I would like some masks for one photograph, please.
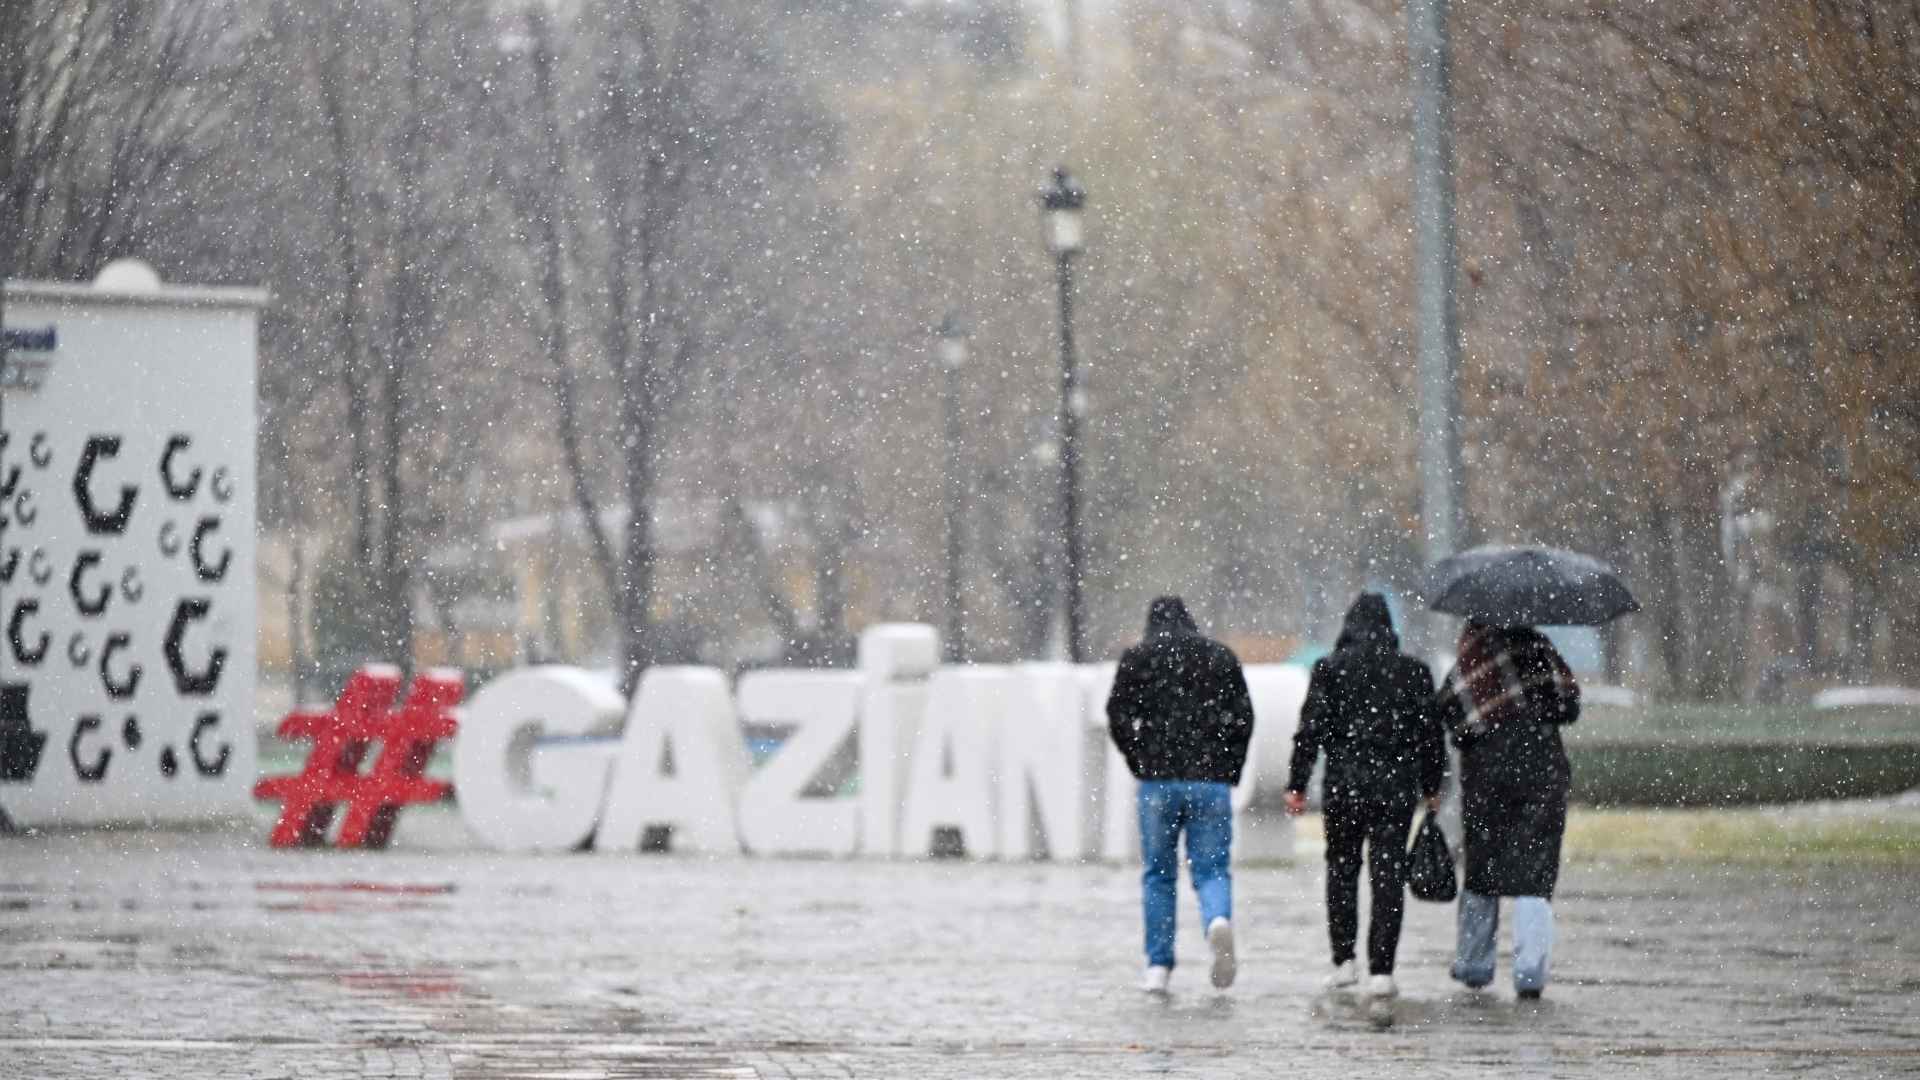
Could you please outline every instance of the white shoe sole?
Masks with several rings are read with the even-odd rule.
[[[1229,922],[1217,922],[1208,929],[1207,938],[1213,953],[1213,961],[1209,979],[1215,988],[1224,989],[1232,986],[1237,974],[1237,965],[1233,929]]]

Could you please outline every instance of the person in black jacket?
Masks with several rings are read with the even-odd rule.
[[[1358,925],[1358,878],[1364,846],[1370,871],[1371,917],[1368,939],[1369,996],[1385,1000],[1396,993],[1393,974],[1403,915],[1408,840],[1412,816],[1421,796],[1437,808],[1445,774],[1444,739],[1433,708],[1433,679],[1425,663],[1401,653],[1385,598],[1372,592],[1362,593],[1349,610],[1334,651],[1314,664],[1294,743],[1287,794],[1289,812],[1303,812],[1306,788],[1319,755],[1327,757],[1322,789],[1327,868],[1326,896],[1334,972],[1325,981],[1330,990],[1357,984],[1354,960]]]
[[[1200,634],[1179,596],[1164,596],[1151,601],[1144,640],[1122,654],[1107,705],[1110,735],[1139,783],[1137,802],[1144,866],[1142,882],[1147,968],[1143,989],[1165,993],[1174,962],[1178,844],[1184,831],[1190,870],[1213,959],[1210,977],[1215,988],[1231,986],[1236,972],[1231,904],[1232,785],[1240,781],[1255,716],[1241,664],[1229,648]]]

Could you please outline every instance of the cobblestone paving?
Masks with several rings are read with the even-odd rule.
[[[1325,965],[1318,861],[1237,872],[1243,980],[1225,995],[1206,988],[1190,897],[1182,900],[1184,967],[1167,1001],[1140,996],[1135,873],[1099,866],[716,860],[655,856],[508,857],[471,850],[448,820],[403,835],[409,846],[382,853],[273,852],[236,833],[52,834],[0,842],[0,1077],[252,1077],[593,1078],[608,1077],[962,1077],[1383,1075],[1399,1066],[1434,1075],[1702,1075],[1912,1076],[1920,1073],[1920,869],[1685,870],[1575,865],[1563,879],[1555,983],[1542,1003],[1464,991],[1444,979],[1452,909],[1413,903],[1402,953],[1396,1026],[1375,1032],[1352,1001],[1315,992]]]

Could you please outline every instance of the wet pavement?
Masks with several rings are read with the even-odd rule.
[[[1104,866],[687,859],[668,855],[507,857],[471,850],[449,821],[428,817],[389,853],[272,852],[238,832],[54,834],[0,841],[0,1077],[810,1077],[1327,1076],[1411,1065],[1425,1075],[1585,1076],[1630,1067],[1639,1075],[1920,1075],[1920,867],[1807,866],[1790,870],[1576,864],[1563,876],[1554,982],[1542,1003],[1517,1003],[1502,974],[1492,993],[1468,992],[1445,979],[1452,908],[1410,902],[1394,1028],[1376,1032],[1353,1000],[1316,992],[1326,965],[1318,860],[1236,873],[1243,978],[1224,995],[1207,988],[1190,895],[1181,900],[1183,967],[1165,1001],[1139,994],[1136,874]]]

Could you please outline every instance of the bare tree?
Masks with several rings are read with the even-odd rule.
[[[373,397],[376,389],[367,339],[371,321],[367,258],[360,235],[363,213],[355,185],[357,161],[356,139],[364,137],[350,128],[352,107],[346,98],[355,76],[346,66],[352,53],[352,24],[343,10],[331,10],[324,18],[322,43],[315,59],[319,103],[329,141],[329,203],[338,286],[337,331],[342,356],[339,368],[345,395],[345,416],[349,448],[348,482],[352,489],[352,551],[361,566],[374,566],[375,550]]]
[[[779,170],[767,160],[792,138],[807,138],[804,96],[768,59],[772,36],[747,29],[748,6],[692,3],[642,6],[602,2],[584,9],[578,48],[586,78],[571,87],[560,73],[562,41],[544,10],[527,12],[536,107],[543,123],[544,192],[531,202],[547,313],[543,338],[551,362],[564,462],[619,624],[623,682],[630,687],[660,652],[652,617],[659,553],[653,530],[654,511],[673,412],[730,336],[726,326],[754,319],[736,268],[755,243],[743,228],[746,204]],[[586,255],[597,255],[604,293],[598,349],[612,383],[617,485],[625,513],[618,548],[599,525],[602,513],[580,417],[579,382],[569,352],[572,310],[568,280],[576,234]],[[572,158],[577,144],[589,181],[577,204]],[[592,213],[588,221],[575,220],[576,204]],[[768,609],[791,621],[776,601]]]
[[[713,120],[697,114],[697,95],[712,31],[704,4],[640,5],[607,3],[589,10],[596,22],[587,32],[596,52],[587,136],[593,157],[600,218],[605,224],[607,303],[602,344],[616,387],[626,514],[622,547],[614,573],[617,610],[621,612],[623,680],[630,688],[655,656],[651,615],[656,557],[652,518],[665,416],[687,385],[688,364],[699,344],[685,312],[672,300],[679,224],[695,191],[691,172],[716,154]]]
[[[19,157],[19,129],[29,87],[26,75],[29,65],[29,28],[33,4],[26,0],[0,0],[0,154],[7,154],[9,162],[8,177],[15,177],[11,162]],[[0,283],[11,279],[25,237],[22,186],[16,178],[14,182],[0,183]],[[0,340],[0,357],[4,356],[5,342]]]
[[[616,572],[618,557],[602,521],[602,505],[588,470],[580,385],[572,355],[574,308],[569,282],[570,242],[574,213],[572,157],[559,77],[556,32],[546,6],[535,3],[525,8],[526,53],[531,75],[530,110],[536,118],[530,150],[535,166],[526,176],[501,175],[523,229],[521,240],[534,250],[539,270],[540,320],[537,338],[546,360],[558,427],[557,437],[572,496],[618,621],[626,622],[623,597]]]
[[[87,276],[112,255],[136,251],[147,239],[155,204],[169,197],[184,174],[218,150],[217,125],[224,115],[233,59],[219,39],[232,14],[226,5],[116,0],[64,3],[57,0],[10,0],[0,7],[0,85],[0,206],[0,244],[8,248],[14,272],[64,280]]]

